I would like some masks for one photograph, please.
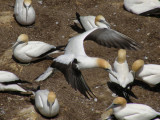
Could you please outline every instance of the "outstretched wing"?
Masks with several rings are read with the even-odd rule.
[[[74,61],[69,64],[70,65],[64,64],[57,62],[54,61],[51,66],[51,67],[56,68],[61,71],[64,75],[68,83],[71,84],[72,88],[74,88],[76,90],[81,91],[79,92],[85,96],[85,97],[89,98],[89,96],[91,97],[95,96],[92,92],[89,87],[85,81],[83,76],[82,76],[81,72],[77,67],[75,62]]]
[[[96,29],[92,32],[86,36],[85,40],[92,40],[97,43],[101,45],[105,46],[109,48],[113,47],[115,48],[119,48],[133,50],[137,50],[141,48],[142,47],[130,38],[125,35],[118,32],[114,30],[107,28],[98,28]]]

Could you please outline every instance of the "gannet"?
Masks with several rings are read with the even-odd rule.
[[[36,17],[34,8],[33,8],[31,4],[32,2],[32,0],[16,0],[14,8],[14,15],[17,22],[22,25],[32,25],[35,21],[35,17]]]
[[[30,82],[20,80],[16,75],[10,72],[6,71],[0,71],[0,91],[14,91],[25,92],[27,91],[18,85],[20,83],[28,83]]]
[[[135,75],[135,79],[136,78],[140,80],[142,80],[146,83],[150,85],[154,85],[152,86],[159,84],[160,82],[160,65],[154,64],[144,64],[144,61],[142,60],[136,60],[132,65],[132,71],[133,71]]]
[[[59,108],[60,108],[58,101],[58,100],[55,93],[53,91],[45,90],[39,90],[35,92],[35,105],[39,112],[44,116],[48,117],[52,117],[56,116],[59,112]]]
[[[80,14],[76,12],[76,18],[78,19],[73,21],[76,23],[82,24],[81,25],[82,27],[85,31],[90,30],[94,28],[97,28],[98,27],[97,23],[98,24],[102,27],[106,28],[110,28],[110,25],[105,19],[102,15],[94,16],[80,16]]]
[[[20,34],[18,38],[16,43],[12,46],[13,48],[13,54],[14,58],[16,58],[19,62],[26,63],[33,62],[33,61],[41,59],[45,57],[50,54],[57,53],[63,50],[60,49],[65,46],[60,46],[56,47],[52,45],[48,44],[44,42],[38,41],[27,41],[29,40],[28,35],[24,34]]]
[[[108,110],[112,108],[113,109],[113,113],[115,117],[119,120],[150,120],[154,118],[154,119],[156,118],[160,118],[160,113],[155,111],[155,110],[148,106],[143,104],[131,103],[127,103],[127,101],[122,97],[118,97],[114,99],[113,102],[107,109]]]
[[[133,13],[143,15],[160,15],[160,1],[158,0],[124,0],[124,6],[126,9],[127,10]]]
[[[121,44],[119,40],[117,41],[111,40],[107,38],[105,38],[105,34],[102,40],[99,32],[105,28],[94,28],[94,29],[87,31],[81,34],[71,38],[66,46],[64,55],[58,56],[58,57],[54,59],[52,64],[41,76],[36,79],[36,81],[40,81],[45,79],[53,72],[54,68],[56,68],[61,71],[64,75],[68,83],[76,90],[78,89],[84,96],[88,97],[87,93],[88,94],[92,93],[88,86],[85,82],[83,77],[80,71],[80,69],[82,69],[98,67],[102,68],[106,70],[110,73],[112,74],[111,65],[105,60],[100,58],[92,57],[87,56],[84,50],[84,48],[83,44],[84,40],[92,40],[98,43],[99,44],[105,44],[109,47],[115,46],[119,46]],[[126,46],[126,48],[134,49],[138,49],[140,47],[132,41],[126,41],[122,39],[122,45],[123,47]],[[97,34],[97,35],[94,34],[98,33]],[[124,45],[123,43],[124,41]]]
[[[129,71],[129,67],[126,59],[126,50],[122,49],[118,50],[118,55],[113,65],[113,69],[114,75],[117,77],[115,77],[111,74],[109,74],[110,81],[113,83],[108,83],[109,88],[119,96],[122,97],[124,97],[128,100],[126,101],[130,101],[128,95],[130,95],[136,98],[136,97],[132,91],[131,90],[130,85],[133,83],[134,79],[132,72],[133,71]]]

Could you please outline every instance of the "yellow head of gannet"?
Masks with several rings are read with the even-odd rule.
[[[105,70],[111,74],[116,78],[117,78],[114,73],[113,74],[112,68],[109,62],[101,58],[98,58],[97,61],[98,67],[105,69]]]
[[[29,36],[25,34],[21,34],[21,36],[20,34],[16,42],[12,47],[13,48],[14,48],[18,45],[22,43],[26,43],[27,45],[29,38],[27,37]]]
[[[132,70],[133,72],[137,72],[144,64],[144,61],[140,59],[138,60],[136,60],[132,65]]]
[[[121,107],[125,107],[127,103],[126,99],[122,97],[118,97],[114,99],[112,103],[107,109],[108,110],[112,108],[119,107],[120,106]]]
[[[26,7],[31,5],[32,1],[33,0],[24,0],[24,4]]]
[[[18,38],[17,40],[18,42],[22,42],[27,43],[29,39],[27,34],[21,34]]]
[[[52,106],[56,98],[56,94],[54,92],[50,91],[48,94],[48,99],[47,100],[49,104],[49,106]]]
[[[106,26],[110,27],[110,24],[106,22],[105,18],[101,15],[97,15],[99,16],[96,16],[95,20],[95,24],[99,27],[106,27]]]
[[[126,61],[126,50],[122,49],[121,48],[118,52],[118,58],[117,59],[118,63],[122,64],[123,63]]]

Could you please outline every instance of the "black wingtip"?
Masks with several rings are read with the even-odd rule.
[[[77,19],[80,19],[80,15],[77,11],[76,14]]]

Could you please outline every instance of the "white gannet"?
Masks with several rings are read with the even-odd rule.
[[[60,109],[59,105],[57,97],[56,99],[56,94],[54,92],[46,90],[39,90],[35,92],[35,105],[39,112],[44,116],[48,117],[52,117],[56,116],[59,112],[59,107]]]
[[[158,0],[124,0],[124,6],[126,9],[127,10],[133,13],[143,15],[160,15],[160,1]]]
[[[14,58],[20,62],[24,63],[28,63],[33,61],[41,59],[47,56],[47,55],[60,52],[62,47],[65,47],[63,46],[55,47],[55,46],[48,44],[44,42],[38,41],[27,41],[29,40],[28,35],[24,34],[21,34],[18,38],[16,43],[12,46],[13,48],[13,54]]]
[[[14,8],[14,15],[17,22],[22,25],[32,25],[35,21],[35,17],[36,17],[34,8],[33,8],[31,4],[32,2],[32,0],[16,0]]]
[[[98,24],[102,27],[106,28],[110,28],[110,24],[108,23],[102,15],[94,16],[80,16],[80,14],[76,12],[76,16],[77,20],[74,20],[75,22],[81,24],[82,27],[85,31],[93,29],[93,28],[97,28],[98,27],[97,24]]]
[[[25,90],[21,87],[17,84],[19,83],[28,83],[30,82],[20,80],[16,75],[10,72],[6,71],[0,71],[0,91],[13,91],[26,92],[26,90]]]
[[[84,96],[88,97],[89,94],[91,96],[90,92],[91,93],[92,93],[90,89],[84,79],[80,71],[80,69],[82,69],[98,67],[102,68],[106,70],[110,73],[112,74],[111,65],[105,60],[100,58],[92,57],[87,56],[84,50],[84,48],[83,44],[84,40],[92,40],[98,43],[99,44],[104,44],[108,46],[109,47],[114,47],[119,46],[124,47],[130,49],[137,49],[140,47],[134,42],[129,40],[129,41],[125,39],[118,40],[120,39],[114,40],[110,39],[110,36],[109,38],[104,34],[99,33],[100,31],[104,29],[105,28],[92,28],[94,29],[85,32],[81,34],[71,38],[66,46],[64,55],[59,56],[53,60],[52,66],[48,68],[41,76],[36,79],[36,81],[41,81],[47,78],[53,72],[54,68],[56,68],[61,71],[64,75],[68,83],[76,90],[78,89]],[[101,34],[104,37],[102,38],[101,39]],[[92,33],[97,33],[96,35]]]
[[[118,50],[118,55],[113,65],[113,71],[115,76],[114,76],[111,74],[109,74],[110,81],[113,83],[107,83],[110,89],[114,92],[119,96],[124,97],[130,102],[128,94],[129,95],[130,95],[136,98],[136,97],[132,91],[131,92],[130,88],[131,90],[130,85],[133,83],[134,79],[132,72],[133,71],[129,71],[129,67],[126,59],[126,50],[122,49]]]
[[[155,111],[155,110],[148,106],[143,104],[130,103],[126,103],[128,102],[122,97],[118,97],[114,99],[113,102],[107,109],[108,111],[111,107],[113,109],[113,113],[115,117],[119,120],[150,120],[154,118],[160,117],[160,113]]]
[[[160,83],[160,65],[152,64],[144,64],[144,61],[142,60],[136,60],[132,65],[132,70],[134,73],[136,78],[142,80],[146,83],[150,85],[156,85]]]

